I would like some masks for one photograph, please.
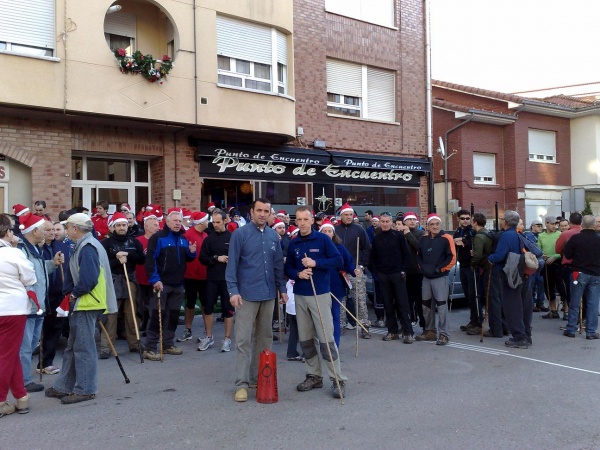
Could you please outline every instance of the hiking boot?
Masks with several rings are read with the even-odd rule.
[[[511,338],[510,340],[505,341],[505,346],[511,348],[517,348],[526,349],[530,346],[526,339],[520,340],[518,341]]]
[[[91,400],[95,398],[95,394],[79,394],[73,393],[69,395],[62,398],[61,401],[62,404],[73,404],[85,401]]]
[[[461,331],[467,331],[472,328],[477,327],[477,324],[474,324],[470,322],[466,325],[461,325],[460,328]]]
[[[231,350],[231,340],[228,338],[226,338],[222,341],[221,352],[230,352]]]
[[[35,383],[36,382],[32,382],[24,386],[26,390],[28,393],[39,392],[44,390],[44,385]]]
[[[564,321],[568,321],[568,314],[569,316],[568,312],[563,312],[563,315],[562,320]]]
[[[410,334],[404,334],[403,339],[403,343],[408,344],[412,344],[414,340],[414,335]]]
[[[29,396],[27,393],[27,395],[17,400],[15,407],[17,413],[20,414],[25,414],[29,412]]]
[[[481,327],[472,327],[474,328],[469,328],[466,332],[467,335],[480,335],[482,330]]]
[[[560,318],[558,312],[553,310],[542,316],[543,319],[558,319]]]
[[[600,334],[598,333],[594,333],[592,334],[586,335],[586,339],[589,340],[593,340],[600,339]]]
[[[503,337],[503,334],[497,335],[493,334],[493,332],[492,331],[488,329],[483,334],[484,337],[501,338]]]
[[[536,307],[534,307],[534,312],[549,312],[549,308],[542,304],[540,305],[536,305]],[[539,311],[535,311],[536,308]]]
[[[14,413],[16,410],[15,405],[11,404],[7,401],[0,403],[0,418]]]
[[[448,337],[444,335],[440,335],[436,342],[436,345],[445,345],[449,342],[449,338]]]
[[[107,351],[101,351],[98,356],[98,358],[102,360],[109,359],[110,355],[111,354]]]
[[[302,382],[297,385],[297,390],[303,392],[311,390],[315,388],[323,388],[323,382],[322,378],[314,375],[306,375],[306,379]]]
[[[373,324],[374,327],[379,328],[386,328],[385,322],[382,320],[376,320]]]
[[[433,331],[424,331],[420,336],[416,336],[415,339],[417,341],[433,341],[437,340],[437,334]]]
[[[340,394],[340,390],[342,395],[345,399],[346,395],[345,386],[345,382],[343,381],[339,381],[339,390],[335,381],[332,381],[331,389],[333,397],[336,398],[341,398]]]
[[[527,335],[526,339],[529,345],[532,346],[533,342],[532,341],[532,337],[531,335]]]
[[[386,341],[399,340],[400,338],[399,334],[395,333],[388,333],[381,339],[384,341]]]
[[[59,391],[52,387],[51,387],[45,390],[45,396],[51,398],[56,398],[60,399],[68,395],[69,394],[65,393]]]
[[[151,351],[147,350],[143,352],[143,358],[146,359],[153,361],[161,361],[161,357],[160,354],[154,351]]]
[[[365,332],[361,327],[361,335],[362,339],[371,339],[372,336],[371,335],[369,332]]]
[[[192,335],[191,330],[187,329],[186,329],[176,341],[179,342],[184,342],[192,339],[193,336]]]
[[[165,354],[174,355],[180,355],[184,352],[181,349],[175,346],[171,346],[163,349],[163,353]]]
[[[201,340],[200,345],[199,345],[197,350],[200,351],[204,351],[213,346],[214,344],[214,338],[211,336],[206,336]]]
[[[576,334],[568,331],[569,330],[565,330],[563,333],[563,337],[564,336],[571,338],[575,338],[576,336]]]
[[[235,397],[234,398],[236,402],[246,402],[248,397],[248,393],[246,388],[238,388],[235,393]]]

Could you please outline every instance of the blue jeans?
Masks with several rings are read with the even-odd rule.
[[[567,331],[574,334],[578,328],[579,311],[581,299],[584,293],[586,296],[586,304],[587,308],[586,317],[586,335],[592,335],[597,332],[598,322],[598,314],[600,291],[600,276],[589,275],[580,272],[577,280],[577,284],[570,283],[570,299]]]
[[[32,352],[37,346],[40,338],[44,316],[35,316],[28,316],[26,321],[24,334],[19,353],[23,372],[24,385],[27,385],[33,382],[32,367]]]
[[[96,345],[94,337],[97,319],[102,316],[102,310],[93,310],[91,311],[76,311],[69,315],[69,321],[70,331],[66,349],[64,351],[61,371],[53,386],[57,391],[68,394],[73,393],[85,395],[96,394],[98,382],[98,359]]]

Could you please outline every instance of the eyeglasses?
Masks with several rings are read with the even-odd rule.
[[[459,217],[460,220],[470,220],[470,217],[468,216],[466,217]]]
[[[380,217],[385,216],[391,217],[392,216],[391,213],[390,213],[386,211],[386,212],[379,213],[381,214],[379,215]]]

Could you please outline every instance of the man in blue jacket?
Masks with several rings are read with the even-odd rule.
[[[324,360],[328,375],[333,382],[331,389],[334,397],[339,398],[341,393],[337,389],[336,376],[339,383],[341,392],[345,396],[345,383],[347,379],[341,372],[338,350],[333,337],[333,320],[331,312],[330,269],[342,270],[343,264],[342,257],[329,237],[312,229],[314,219],[310,208],[306,206],[297,207],[295,222],[300,231],[298,237],[290,242],[285,265],[285,273],[294,282],[294,293],[300,345],[306,360],[306,379],[296,387],[298,391],[306,391],[323,387],[321,365],[314,339],[319,341],[321,354]]]

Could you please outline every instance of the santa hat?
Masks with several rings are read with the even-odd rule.
[[[373,221],[374,220],[378,222],[380,221],[378,220],[380,220],[378,216],[373,216],[371,220]]]
[[[213,209],[217,207],[216,206],[214,202],[209,202],[207,206],[207,208],[210,212],[211,208]]]
[[[274,229],[275,229],[280,226],[285,227],[285,222],[281,221],[283,220],[275,219],[272,226],[270,226]]]
[[[126,212],[131,212],[132,210],[131,206],[129,204],[125,203],[124,202],[121,206],[121,210],[126,210]]]
[[[290,225],[287,232],[290,237],[292,237],[296,235],[299,231],[299,230],[296,226],[292,225]]]
[[[25,214],[30,212],[30,209],[27,207],[23,205],[19,204],[15,204],[12,208],[13,210],[13,214],[14,214],[19,217]]]
[[[345,203],[341,208],[339,214],[340,212],[340,215],[346,212],[354,212],[353,208],[348,204],[350,203]]]
[[[59,317],[68,317],[69,312],[70,294],[67,294],[63,299],[60,304],[56,309],[57,315]]]
[[[27,293],[28,298],[29,298],[36,307],[37,309],[36,314],[38,315],[42,315],[43,311],[40,307],[40,306],[39,302],[37,298],[37,294],[33,291],[28,290]]]
[[[285,210],[281,209],[282,210],[278,210],[276,215],[279,216],[284,216],[284,218],[287,214],[287,212]]]
[[[169,208],[167,212],[167,217],[168,217],[173,214],[179,214],[183,216],[183,212],[181,208],[177,208],[175,207],[173,208]]]
[[[158,220],[157,216],[151,211],[145,211],[143,215],[143,220],[145,221],[148,219],[152,219],[150,218],[156,219]]]
[[[196,225],[201,224],[209,220],[209,216],[207,213],[203,212],[194,212],[192,213],[191,214],[191,219],[193,224]]]
[[[160,221],[163,219],[163,211],[161,206],[159,205],[155,205],[151,204],[146,207],[146,211],[150,213],[157,219]]]
[[[190,219],[191,217],[192,211],[186,208],[182,208],[182,214],[184,219]]]
[[[26,213],[26,214],[19,217],[19,223],[20,221],[19,229],[21,230],[22,234],[26,234],[32,231],[36,228],[41,226],[44,224],[45,218],[40,216],[35,215],[30,213]]]
[[[226,227],[229,232],[232,233],[239,228],[239,225],[235,222],[231,221],[233,222],[229,222]]]
[[[128,223],[128,221],[124,213],[119,212],[115,212],[108,221],[108,226],[113,226],[120,222]]]
[[[319,229],[320,233],[321,231],[322,233],[325,228],[329,228],[334,229],[334,225],[333,224],[328,218],[324,219]]]
[[[441,219],[439,215],[435,213],[432,213],[428,214],[426,222],[429,224],[431,220],[439,220],[441,223]]]
[[[417,221],[419,220],[417,214],[411,211],[410,211],[406,213],[405,214],[403,220],[404,221],[408,220],[409,219],[414,219]]]

